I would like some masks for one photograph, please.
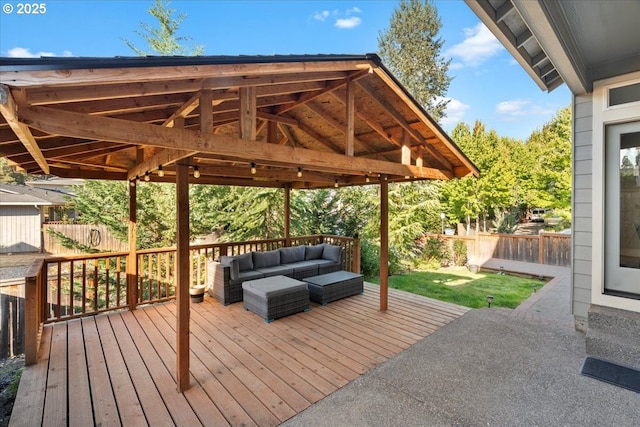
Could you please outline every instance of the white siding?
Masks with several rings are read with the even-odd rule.
[[[590,95],[574,97],[573,116],[573,181],[574,185],[573,204],[573,218],[572,225],[573,229],[572,258],[572,310],[578,325],[586,320],[591,300],[590,292],[591,287],[592,203],[592,100]]]
[[[0,209],[0,253],[35,252],[40,251],[41,247],[41,223],[40,210],[33,206],[2,206]]]

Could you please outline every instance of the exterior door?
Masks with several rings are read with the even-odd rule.
[[[605,293],[640,299],[640,121],[606,126],[605,177],[606,182],[605,203]]]

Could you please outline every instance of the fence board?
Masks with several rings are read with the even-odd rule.
[[[61,233],[71,239],[76,241],[81,244],[101,252],[110,251],[124,251],[128,250],[128,244],[119,240],[113,236],[106,226],[102,225],[49,223],[42,224],[43,244],[43,250],[48,253],[83,253],[83,250],[75,249],[65,248],[57,238],[46,230],[50,230]]]

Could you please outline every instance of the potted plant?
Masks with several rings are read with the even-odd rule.
[[[191,300],[191,302],[195,303],[199,303],[203,301],[204,297],[205,286],[203,285],[197,285],[192,287],[191,287],[189,291]]]

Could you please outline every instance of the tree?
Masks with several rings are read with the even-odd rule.
[[[446,60],[439,54],[445,41],[438,36],[442,25],[436,9],[431,0],[401,0],[399,4],[392,15],[389,28],[379,34],[378,41],[379,55],[390,70],[435,120],[439,121],[443,116],[448,101],[443,99],[448,89],[451,79],[447,74],[451,60]]]
[[[184,20],[187,16],[181,13],[174,17],[175,10],[169,8],[170,1],[166,0],[155,0],[154,4],[148,9],[149,14],[155,18],[158,22],[159,27],[155,27],[143,22],[140,23],[141,31],[133,31],[145,40],[149,47],[150,51],[146,51],[137,47],[130,41],[123,38],[124,43],[135,52],[138,56],[146,56],[152,54],[193,56],[202,54],[204,49],[202,45],[197,45],[189,47],[183,45],[182,43],[190,41],[190,37],[177,35],[179,29]]]

